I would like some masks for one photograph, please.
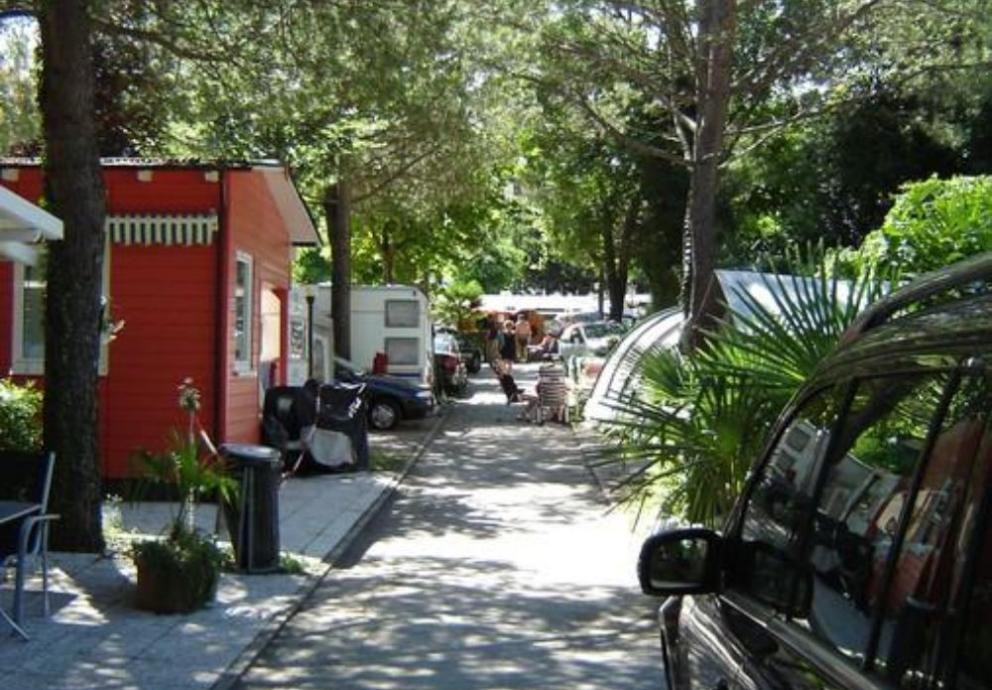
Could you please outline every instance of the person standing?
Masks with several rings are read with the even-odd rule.
[[[516,349],[516,360],[525,363],[528,361],[528,348],[532,333],[531,325],[525,313],[520,313],[517,318],[517,322],[515,327]]]
[[[510,318],[503,322],[503,328],[500,334],[500,338],[499,345],[501,358],[508,364],[512,364],[515,360],[516,350],[516,344],[514,324]]]

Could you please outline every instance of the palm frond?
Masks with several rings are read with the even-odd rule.
[[[615,464],[627,472],[614,486],[620,501],[637,502],[641,510],[648,495],[659,492],[662,509],[675,511],[691,522],[714,525],[728,512],[779,410],[816,368],[861,311],[895,283],[895,277],[866,272],[843,281],[837,279],[821,251],[806,261],[794,256],[786,274],[762,274],[760,291],[739,290],[734,295],[743,308],[729,309],[722,324],[708,335],[707,343],[690,356],[668,350],[647,352],[641,363],[642,386],[636,394],[608,399],[604,404],[616,412],[615,421],[605,425],[605,434],[616,443],[604,449],[597,466]]]

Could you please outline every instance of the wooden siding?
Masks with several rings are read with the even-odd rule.
[[[230,232],[230,251],[228,257],[229,290],[232,296],[237,252],[249,254],[253,261],[252,282],[252,372],[239,373],[233,370],[234,356],[233,326],[234,322],[234,301],[232,297],[227,305],[228,315],[227,360],[231,365],[228,373],[225,432],[225,440],[235,442],[259,442],[260,432],[259,376],[258,360],[261,336],[260,321],[261,293],[263,285],[276,291],[282,301],[281,329],[286,330],[286,296],[290,280],[291,247],[288,233],[261,173],[252,171],[228,171],[229,206],[226,230]],[[286,357],[283,349],[278,369],[277,383],[285,382]]]
[[[184,422],[178,408],[177,387],[184,377],[192,377],[204,396],[200,421],[213,434],[215,398],[217,244],[206,246],[111,246],[109,290],[114,318],[125,320],[125,327],[109,348],[108,370],[100,385],[100,429],[105,478],[116,479],[134,475],[129,457],[136,448],[161,449],[166,442],[169,429]],[[104,168],[108,213],[203,213],[220,210],[220,184],[207,181],[202,170],[153,170],[151,182],[138,181],[138,168]],[[6,372],[11,366],[13,295],[11,264],[0,262],[0,366]],[[35,203],[41,196],[42,179],[39,168],[20,168],[18,181],[3,181],[4,185]]]
[[[107,411],[110,426],[105,449],[106,477],[121,477],[130,474],[129,456],[138,446],[157,451],[166,445],[168,429],[185,423],[177,402],[177,387],[184,378],[191,377],[203,395],[200,418],[204,427],[213,435],[215,401],[214,368],[215,345],[216,251],[215,246],[132,246],[114,245],[111,265],[111,288],[114,319],[124,319],[125,327],[110,347]]]

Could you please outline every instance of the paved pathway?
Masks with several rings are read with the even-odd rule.
[[[591,689],[659,688],[664,684],[653,621],[656,603],[638,593],[633,571],[637,540],[619,515],[605,515],[605,505],[579,460],[571,431],[559,426],[532,427],[514,420],[516,409],[505,406],[493,381],[479,375],[472,398],[461,402],[390,506],[346,557],[341,570],[333,572],[244,676],[238,688],[275,688],[493,690],[500,688]],[[533,368],[518,378],[533,378]]]

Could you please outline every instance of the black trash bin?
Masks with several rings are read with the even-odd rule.
[[[279,450],[260,445],[240,444],[225,444],[220,447],[221,454],[227,459],[231,473],[240,482],[240,491],[237,504],[225,506],[225,515],[238,567],[246,572],[266,572],[276,570],[280,567],[280,544],[278,494],[281,477],[281,454]]]

